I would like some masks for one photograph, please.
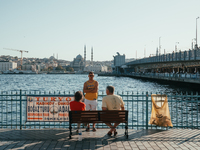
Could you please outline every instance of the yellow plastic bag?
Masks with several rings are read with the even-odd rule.
[[[151,118],[149,122],[149,124],[153,124],[159,126],[166,127],[170,126],[173,127],[172,122],[171,124],[171,119],[169,110],[168,103],[167,95],[153,94],[151,96],[152,103],[152,107]]]

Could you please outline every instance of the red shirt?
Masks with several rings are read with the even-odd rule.
[[[84,111],[86,106],[85,103],[81,102],[74,101],[70,102],[70,107],[71,111]]]

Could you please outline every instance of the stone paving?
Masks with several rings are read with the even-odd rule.
[[[100,150],[132,150],[130,149],[139,150],[182,150],[200,150],[200,130],[194,129],[195,130],[185,129],[180,129],[160,130],[162,129],[137,130],[129,129],[129,136],[128,140],[124,135],[124,129],[118,129],[118,135],[115,137],[112,136],[110,137],[107,135],[108,129],[99,129],[95,132],[85,132],[83,128],[82,136],[83,140],[78,142],[78,135],[74,129],[73,132],[72,139],[69,139],[69,129],[28,129],[22,130],[4,129],[0,129],[0,150],[7,150],[11,149],[16,150],[22,149],[45,150],[91,150],[95,149]]]

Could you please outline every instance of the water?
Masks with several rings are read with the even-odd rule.
[[[26,91],[57,92],[72,92],[80,90],[82,91],[84,82],[88,80],[88,75],[84,74],[80,75],[76,74],[61,74],[57,75],[49,74],[38,74],[36,75],[0,75],[0,92],[5,92],[20,90]],[[182,91],[195,92],[192,88],[175,85],[160,84],[156,82],[151,82],[147,80],[141,80],[125,77],[107,77],[94,75],[96,76],[93,78],[99,82],[99,92],[105,92],[107,85],[113,85],[115,88],[115,93],[119,92],[119,93],[128,91],[134,93],[134,94],[148,91],[150,93],[179,93]],[[194,124],[198,124],[198,112],[198,103],[196,100],[192,103],[186,103],[180,99],[180,102],[169,103],[170,109],[172,117],[172,121],[177,124],[180,124],[184,121],[189,125],[194,122]],[[144,101],[137,102],[137,97],[126,97],[126,96],[122,98],[125,100],[125,107],[129,112],[129,125],[136,125],[145,124],[145,119],[146,107]],[[5,99],[10,99],[11,97],[4,96],[0,98],[2,98],[0,110],[0,125],[12,122],[13,125],[18,123],[20,119],[19,102],[11,101],[2,101]],[[26,118],[26,104],[25,100],[22,104],[22,111],[23,117],[22,121],[24,125],[25,124]],[[101,101],[98,101],[98,110],[101,110]],[[148,111],[150,118],[151,108],[150,103],[149,104]],[[25,125],[34,125],[34,122],[29,122]],[[139,97],[139,100],[145,100],[145,97]],[[103,96],[99,96],[98,100],[101,100]],[[185,120],[179,119],[180,115]],[[63,125],[67,125],[66,121]],[[11,98],[15,98],[14,96]],[[131,101],[127,100],[133,100]]]
[[[88,80],[88,75],[86,74],[79,75],[77,74],[61,74],[57,75],[51,74],[39,74],[35,75],[0,75],[0,91],[13,91],[22,89],[23,90],[31,91],[35,90],[40,91],[47,91],[45,92],[52,91],[59,92],[70,91],[74,91],[83,90],[83,86],[84,82]],[[95,75],[94,79],[98,81],[99,83],[99,91],[105,91],[107,85],[111,85],[115,87],[115,91],[122,92],[122,91],[141,92],[146,92],[146,91],[154,93],[158,92],[163,93],[168,93],[184,91],[195,91],[189,87],[178,86],[164,84],[160,84],[155,82],[151,82],[146,80],[141,80],[125,77],[107,77]]]

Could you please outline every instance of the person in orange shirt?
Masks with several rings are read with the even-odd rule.
[[[71,101],[70,103],[70,107],[71,111],[85,111],[86,106],[85,103],[81,102],[82,101],[84,97],[82,92],[81,91],[77,91],[74,96],[74,101]],[[80,127],[80,123],[78,123],[77,126],[78,130],[79,129]],[[77,133],[78,131],[77,129]]]
[[[94,78],[94,74],[93,72],[89,72],[89,76],[88,74],[89,80],[84,83],[83,91],[85,94],[86,92],[85,97],[86,110],[97,110],[97,105],[98,89],[98,83],[97,81],[92,78]],[[93,129],[94,133],[96,131],[95,124],[93,124]],[[86,131],[89,131],[90,127],[89,123],[86,129]]]

